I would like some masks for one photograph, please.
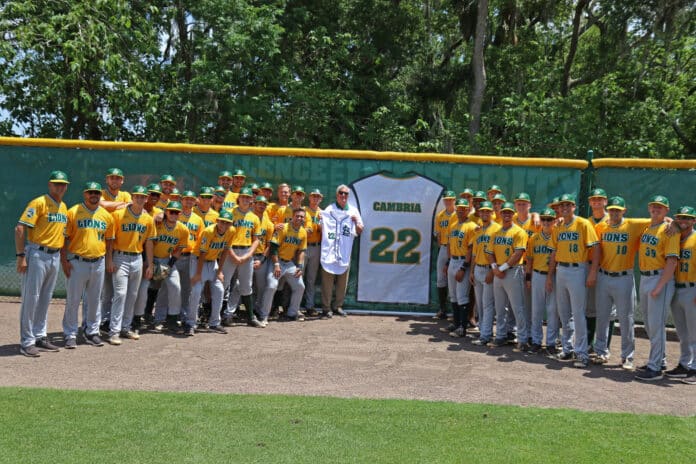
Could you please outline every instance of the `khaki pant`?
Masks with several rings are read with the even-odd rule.
[[[349,268],[342,274],[338,275],[332,274],[322,268],[322,290],[321,294],[323,311],[334,311],[339,308],[343,307],[347,286],[349,274]],[[331,305],[332,294],[335,287],[335,303],[333,307]]]

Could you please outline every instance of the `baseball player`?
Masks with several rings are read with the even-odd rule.
[[[606,192],[600,188],[595,188],[590,193],[588,199],[592,213],[588,218],[594,227],[599,238],[598,228],[600,224],[605,223],[609,218],[606,207],[608,202],[608,198]],[[594,287],[588,287],[588,291],[586,311],[586,321],[588,333],[588,342],[589,352],[592,353],[596,341],[595,334],[597,322],[596,300],[596,286]],[[597,362],[604,363],[601,357]]]
[[[457,337],[465,337],[469,314],[470,296],[471,249],[477,225],[468,219],[469,211],[469,202],[465,199],[457,199],[455,206],[455,218],[450,221],[447,235],[448,239],[447,249],[448,257],[444,267],[448,282],[449,296],[453,311],[453,323],[454,329],[449,335]]]
[[[224,334],[228,333],[220,324],[220,313],[224,291],[223,283],[224,279],[221,269],[224,264],[235,230],[232,225],[233,217],[229,211],[223,210],[217,218],[216,223],[204,229],[192,252],[190,269],[191,273],[191,294],[188,306],[190,312],[185,315],[185,322],[184,329],[187,336],[194,336],[197,320],[197,312],[205,282],[210,283],[211,303],[211,312],[209,322],[209,331]]]
[[[641,313],[645,319],[644,324],[646,332],[650,342],[650,350],[649,359],[645,369],[636,374],[637,379],[647,381],[655,381],[663,378],[663,368],[665,357],[666,335],[665,326],[667,313],[674,293],[674,274],[678,263],[680,252],[680,233],[669,236],[666,229],[670,226],[663,222],[669,210],[669,202],[667,198],[661,195],[651,197],[648,206],[651,222],[641,236],[639,249],[640,289],[639,297]]]
[[[683,206],[676,211],[675,221],[680,231],[680,257],[676,273],[675,294],[672,304],[672,312],[676,329],[680,342],[680,353],[679,362],[676,368],[665,372],[669,378],[681,378],[683,383],[696,385],[696,232],[694,228],[696,221],[696,212],[693,207]]]
[[[548,294],[546,288],[546,279],[548,274],[551,251],[550,245],[556,214],[552,209],[548,208],[539,213],[543,228],[529,239],[526,254],[526,268],[525,279],[527,288],[531,290],[531,325],[530,329],[532,342],[529,352],[535,353],[540,352],[543,338],[543,322],[545,315],[547,321],[546,344],[546,355],[555,357],[556,353],[555,342],[558,336],[559,322],[556,304],[556,296],[554,287]]]
[[[224,282],[226,291],[231,293],[233,283],[237,287],[239,294],[248,314],[248,324],[255,327],[262,327],[255,314],[252,291],[253,275],[253,257],[259,244],[260,226],[260,220],[251,209],[253,198],[251,189],[245,187],[240,190],[237,200],[237,206],[232,210],[233,224],[235,231],[223,270],[225,278]],[[231,312],[224,316],[231,319]]]
[[[145,268],[143,275],[137,297],[134,310],[134,322],[132,328],[137,331],[144,317],[149,323],[153,323],[153,310],[160,284],[159,282],[155,283],[145,277],[147,273]],[[156,225],[162,222],[164,214],[163,210],[156,206],[160,201],[162,194],[162,190],[160,185],[156,183],[152,183],[147,186],[148,196],[143,209],[152,217]]]
[[[477,225],[481,226],[482,222],[478,213],[478,210],[482,202],[486,201],[486,194],[482,191],[476,191],[472,199],[473,203],[473,211],[469,214],[469,219],[476,223]]]
[[[198,199],[198,205],[193,208],[194,213],[203,219],[206,228],[216,223],[219,213],[211,208],[212,199],[215,191],[210,187],[200,187]]]
[[[497,224],[502,224],[502,209],[503,205],[507,202],[505,195],[501,193],[496,193],[491,201],[493,208],[493,215],[492,217],[493,221],[499,223]]]
[[[237,197],[241,191],[244,186],[246,180],[246,176],[245,172],[241,169],[235,169],[232,174],[232,184],[230,188],[230,192],[234,195],[226,197],[227,200],[231,199],[232,201],[236,202]]]
[[[119,337],[136,340],[140,338],[138,334],[130,329],[134,314],[134,307],[143,273],[143,258],[147,264],[145,277],[148,281],[152,276],[153,243],[156,236],[154,221],[144,209],[144,205],[148,195],[146,188],[138,185],[132,189],[132,204],[113,213],[115,239],[111,251],[110,266],[106,269],[108,277],[112,279],[113,299],[109,324],[109,343],[113,345],[121,345]]]
[[[298,208],[304,208],[303,203],[305,199],[306,195],[303,186],[297,185],[292,188],[292,192],[290,198],[290,203],[286,207],[282,209],[282,222],[287,223],[291,222],[294,216],[293,211]],[[305,225],[308,226],[309,222]],[[281,214],[279,210],[279,215]]]
[[[292,290],[292,294],[287,316],[289,320],[304,321],[304,316],[298,311],[305,287],[302,278],[304,266],[305,253],[307,246],[307,232],[305,228],[306,214],[303,208],[296,208],[294,213],[292,221],[284,225],[281,230],[276,230],[270,243],[270,253],[272,268],[267,277],[267,284],[261,310],[261,325],[266,326],[273,299],[280,279],[284,278]]]
[[[176,187],[176,181],[174,177],[170,174],[165,174],[160,177],[161,196],[156,206],[161,209],[164,210],[170,200],[170,196]]]
[[[227,210],[231,211],[236,205],[236,200],[237,196],[238,196],[236,192],[231,191],[233,184],[233,180],[232,171],[224,170],[219,173],[218,180],[218,185],[223,188],[219,193],[222,194],[223,199],[221,208]],[[217,188],[215,194],[218,195],[218,189]]]
[[[260,186],[260,195],[265,197],[268,202],[268,206],[266,207],[265,214],[272,222],[270,215],[270,211],[276,210],[276,203],[272,202],[273,192],[273,188],[271,183],[267,182],[263,182]]]
[[[492,203],[495,196],[499,194],[503,194],[502,190],[498,185],[492,184],[488,189],[486,193],[486,199]],[[504,194],[503,197],[504,199]]]
[[[196,203],[196,194],[192,191],[188,190],[183,192],[182,197],[182,211],[179,217],[179,221],[186,225],[189,232],[189,236],[187,245],[182,251],[175,265],[179,273],[181,289],[181,316],[184,321],[185,316],[191,312],[188,306],[190,298],[191,290],[190,276],[191,254],[205,226],[202,219],[198,215],[194,214],[192,210]]]
[[[491,236],[491,241],[485,251],[494,276],[493,288],[496,313],[496,319],[499,323],[506,320],[506,303],[509,302],[515,318],[518,332],[518,342],[514,349],[518,352],[528,351],[529,328],[524,305],[524,268],[522,264],[527,245],[528,236],[524,230],[513,223],[514,209],[514,204],[506,201],[502,206],[500,211],[502,222],[501,228]]]
[[[89,308],[85,317],[85,330],[84,335],[86,343],[101,347],[103,343],[99,335],[99,326],[101,318],[100,300],[106,267],[111,267],[111,249],[114,237],[113,218],[111,214],[99,205],[102,192],[101,185],[96,182],[87,182],[83,189],[83,202],[70,208],[67,213],[66,241],[61,251],[61,262],[63,271],[67,278],[67,295],[63,323],[63,328],[66,348],[71,349],[76,348],[76,339],[78,331],[78,313],[79,305],[84,296]]]
[[[562,339],[563,351],[557,356],[560,361],[572,361],[574,352],[577,359],[573,366],[586,369],[589,365],[589,358],[585,314],[587,294],[587,287],[595,285],[599,261],[599,253],[598,240],[594,229],[588,220],[575,215],[576,204],[575,195],[565,194],[559,198],[559,208],[563,222],[554,228],[551,245],[552,250],[546,286],[547,292],[551,293],[554,287],[554,278],[557,298],[557,306],[562,328]]]
[[[541,229],[541,222],[538,214],[531,212],[532,203],[529,194],[525,192],[520,192],[515,197],[514,201],[515,213],[513,217],[513,223],[519,226],[528,234],[528,238],[530,238]],[[531,323],[532,317],[531,288],[524,287],[525,295],[525,311],[528,323]],[[530,337],[529,344],[534,345],[531,339],[531,330],[529,330]],[[526,266],[526,262],[523,262],[523,266]]]
[[[262,297],[265,291],[267,275],[270,271],[269,266],[269,244],[272,238],[274,231],[274,225],[265,213],[268,205],[268,201],[265,196],[260,195],[256,197],[253,207],[254,214],[259,218],[261,234],[259,236],[259,243],[256,249],[253,260],[255,290],[252,292],[259,296],[255,300],[255,306],[254,310],[258,313],[260,310],[262,302]]]
[[[448,234],[449,226],[456,221],[455,201],[456,195],[451,189],[444,192],[442,197],[445,208],[436,214],[433,228],[433,232],[438,246],[438,251],[436,264],[437,288],[439,306],[439,310],[434,317],[434,319],[447,319],[447,300],[454,301],[452,295],[448,295],[448,276],[446,271],[448,256],[448,243],[449,239]]]
[[[650,223],[650,219],[624,219],[626,208],[624,198],[615,195],[608,201],[608,220],[600,222],[595,227],[600,243],[600,265],[595,294],[596,302],[596,337],[594,347],[596,356],[593,361],[598,364],[605,364],[609,358],[608,342],[612,328],[613,306],[619,318],[621,329],[621,366],[627,370],[634,370],[633,362],[635,346],[634,333],[634,312],[635,288],[633,270],[636,254],[642,233]]]
[[[494,276],[485,249],[492,244],[492,236],[497,233],[501,226],[492,221],[492,204],[488,201],[482,201],[477,209],[478,214],[482,225],[476,230],[472,247],[472,260],[474,268],[470,278],[474,286],[480,330],[480,337],[472,342],[476,345],[484,346],[490,343],[494,346],[503,346],[506,342],[506,332],[505,327],[498,327],[497,339],[493,342],[493,323],[495,308],[493,285]]]
[[[214,193],[211,204],[211,208],[217,212],[221,212],[224,208],[226,194],[228,193],[223,187],[219,186],[214,189],[213,193]],[[232,208],[236,206],[235,204]]]
[[[282,183],[277,186],[278,198],[278,202],[274,204],[270,204],[268,212],[271,220],[276,226],[276,231],[281,228],[277,226],[284,223],[284,209],[288,206],[290,197],[290,187],[287,183]]]
[[[121,190],[124,180],[123,172],[118,168],[108,168],[105,179],[106,187],[102,192],[102,197],[99,205],[111,212],[124,208],[131,202],[131,197],[130,193]]]
[[[312,317],[320,315],[315,308],[315,294],[316,284],[320,263],[321,239],[321,211],[320,204],[323,198],[322,192],[318,189],[312,189],[309,194],[309,205],[305,207],[308,238],[307,249],[305,259],[305,289],[306,315]]]
[[[589,219],[595,227],[600,223],[605,222],[610,218],[607,210],[608,198],[606,191],[601,188],[595,188],[590,193],[588,199],[591,210],[591,214]]]
[[[40,357],[40,350],[56,352],[60,349],[47,338],[47,321],[48,307],[53,294],[57,278],[60,258],[59,253],[64,244],[64,237],[67,221],[67,209],[62,200],[69,183],[67,175],[61,171],[53,171],[49,176],[48,193],[34,199],[28,203],[15,228],[16,268],[18,273],[22,275],[21,286],[20,329],[20,353],[29,357]]]

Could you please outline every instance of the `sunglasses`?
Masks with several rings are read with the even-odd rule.
[[[168,212],[169,214],[178,215],[182,212],[180,211],[172,210],[168,210]]]
[[[544,222],[552,222],[555,220],[551,218],[541,218],[541,221]]]
[[[339,190],[338,195],[344,196],[348,196],[350,192],[340,191]]]

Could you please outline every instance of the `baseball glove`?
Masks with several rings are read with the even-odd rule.
[[[163,280],[169,276],[170,272],[170,267],[165,264],[161,264],[157,263],[154,268],[152,280],[159,281]]]

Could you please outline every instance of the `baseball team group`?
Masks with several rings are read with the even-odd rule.
[[[200,329],[222,334],[240,317],[240,303],[245,309],[245,322],[262,329],[282,306],[284,320],[301,321],[307,316],[327,318],[346,315],[343,310],[353,241],[364,228],[358,210],[348,204],[349,187],[339,184],[334,202],[322,209],[323,192],[314,188],[307,196],[302,186],[277,185],[277,202],[271,202],[273,188],[269,183],[247,185],[244,171],[220,171],[217,187],[202,187],[198,192],[177,190],[174,176],[162,175],[159,183],[134,186],[129,193],[121,189],[125,178],[121,170],[113,167],[106,172],[105,188],[95,181],[84,184],[81,202],[68,209],[62,200],[70,181],[64,171],[51,172],[47,192],[28,203],[15,228],[17,270],[21,275],[20,353],[30,357],[40,356],[40,351],[60,350],[47,336],[47,314],[59,271],[66,275],[66,301],[62,324],[65,349],[76,349],[80,331],[86,345],[103,346],[102,333],[110,345],[121,345],[124,339],[139,340],[141,327],[155,331],[170,330],[191,337]],[[315,309],[315,285],[321,268],[321,313]],[[304,296],[306,312],[299,310]],[[78,324],[82,303],[82,324]]]
[[[15,227],[17,269],[22,275],[22,300],[20,316],[20,353],[31,357],[59,349],[47,336],[47,311],[60,270],[65,274],[67,295],[62,323],[65,349],[76,349],[80,329],[85,343],[102,347],[102,333],[111,345],[120,345],[123,339],[137,340],[144,326],[154,331],[170,330],[190,337],[200,330],[224,334],[235,318],[262,329],[284,308],[283,319],[300,321],[307,317],[345,316],[343,309],[353,242],[364,227],[359,211],[348,203],[349,186],[338,185],[335,200],[322,209],[323,192],[280,183],[275,191],[270,183],[248,184],[243,170],[219,172],[217,186],[179,192],[175,176],[161,175],[160,182],[123,191],[124,174],[115,167],[107,170],[104,187],[95,181],[83,186],[83,201],[68,209],[62,200],[70,181],[61,170],[50,173],[47,193],[30,201]],[[696,385],[696,212],[692,206],[680,206],[670,218],[670,201],[660,194],[649,199],[646,218],[624,217],[627,211],[624,199],[597,188],[588,196],[593,215],[586,219],[576,215],[576,197],[569,193],[553,199],[540,213],[531,213],[532,200],[527,193],[519,193],[509,202],[498,185],[484,191],[444,192],[444,208],[435,215],[434,232],[438,247],[437,284],[440,309],[435,319],[446,320],[451,310],[452,323],[440,329],[454,337],[473,336],[473,344],[494,349],[512,343],[514,352],[541,353],[579,368],[608,363],[615,321],[620,325],[620,367],[636,372],[636,379],[653,382],[666,376]],[[634,367],[635,261],[638,255],[640,307],[651,349],[645,366]],[[666,370],[666,319],[670,309],[680,342],[679,362],[675,368]],[[321,272],[321,309],[315,308],[315,287]]]

